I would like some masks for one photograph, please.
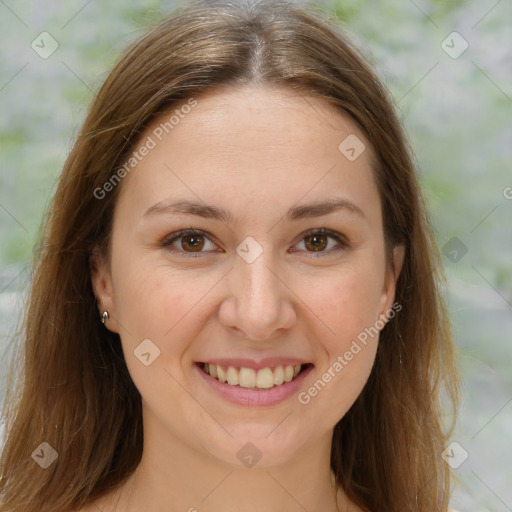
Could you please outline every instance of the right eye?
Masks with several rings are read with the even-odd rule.
[[[204,231],[195,229],[186,229],[171,234],[162,241],[161,246],[167,248],[172,252],[182,254],[187,254],[187,256],[197,257],[200,253],[207,252],[202,250],[205,245],[205,240],[214,245],[213,243]]]

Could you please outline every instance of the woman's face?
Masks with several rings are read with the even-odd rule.
[[[177,443],[198,454],[207,455],[230,464],[269,466],[288,461],[307,448],[330,443],[332,429],[359,396],[372,369],[378,342],[375,327],[382,330],[381,316],[392,308],[396,277],[386,267],[380,200],[370,165],[372,150],[356,125],[319,98],[301,96],[291,90],[248,87],[218,91],[183,103],[152,123],[142,135],[129,171],[122,181],[114,216],[110,263],[100,263],[92,278],[100,307],[110,312],[107,328],[120,334],[126,363],[143,401],[145,437],[157,436],[160,449]],[[394,263],[400,269],[402,254],[397,248]]]

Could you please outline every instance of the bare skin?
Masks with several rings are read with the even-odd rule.
[[[170,512],[266,511],[351,512],[360,511],[334,483],[330,459],[333,428],[360,395],[373,366],[379,335],[369,339],[356,354],[351,347],[359,334],[390,312],[403,259],[403,247],[394,248],[394,271],[386,264],[380,200],[371,167],[372,149],[356,125],[320,98],[300,96],[292,90],[249,87],[225,89],[197,98],[197,106],[159,141],[153,132],[168,115],[154,121],[141,136],[141,145],[151,136],[158,142],[122,182],[114,217],[110,262],[98,258],[91,276],[100,311],[108,310],[107,329],[119,333],[128,369],[143,399],[144,452],[136,473],[119,489],[83,508],[81,512]],[[270,406],[233,404],[207,384],[196,363],[218,358],[242,358],[257,362],[267,358],[299,358],[312,366],[296,393]],[[180,198],[228,210],[236,221],[173,213],[162,207]],[[343,198],[343,207],[321,215],[286,219],[289,208]],[[366,145],[364,151],[352,162],[337,147],[351,133]],[[147,338],[161,352],[148,366],[133,353]],[[262,252],[250,263],[236,251],[250,235]],[[243,464],[238,452],[250,442],[262,457],[250,468]],[[332,377],[318,393],[307,391],[327,373]],[[353,356],[337,372],[335,362],[352,350]],[[316,236],[305,233],[322,228],[330,231]],[[196,231],[175,238],[176,232],[192,228]]]

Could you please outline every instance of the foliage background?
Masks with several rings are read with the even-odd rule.
[[[420,176],[428,199],[438,242],[444,249],[449,286],[447,291],[459,353],[459,365],[464,381],[464,400],[455,439],[468,453],[470,457],[454,472],[461,482],[452,499],[453,507],[469,512],[512,510],[512,440],[512,373],[509,366],[512,359],[512,199],[505,198],[507,187],[512,187],[512,2],[508,0],[385,0],[317,0],[313,2],[338,15],[348,31],[370,57],[393,95],[416,154]],[[53,192],[61,168],[85,114],[88,105],[124,46],[177,5],[174,1],[136,0],[126,3],[119,0],[96,1],[84,0],[39,2],[2,0],[0,4],[0,29],[2,34],[0,80],[0,346],[4,358],[0,371],[3,380],[14,340],[12,334],[27,282],[34,243],[37,238],[43,213]],[[48,31],[60,46],[48,59],[42,59],[31,49],[31,42],[43,31]],[[451,32],[458,31],[470,46],[457,60],[450,57],[440,45]],[[458,262],[451,262],[446,244],[455,236],[468,250]]]

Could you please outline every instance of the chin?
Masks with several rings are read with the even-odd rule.
[[[226,435],[222,441],[218,441],[215,446],[208,446],[208,450],[215,458],[231,466],[264,469],[273,467],[288,463],[297,456],[298,452],[303,449],[305,440],[303,436],[297,437],[288,429],[282,427],[279,433],[280,426],[276,430],[276,425],[249,424],[228,428],[233,438]],[[210,443],[215,442],[211,438]]]

